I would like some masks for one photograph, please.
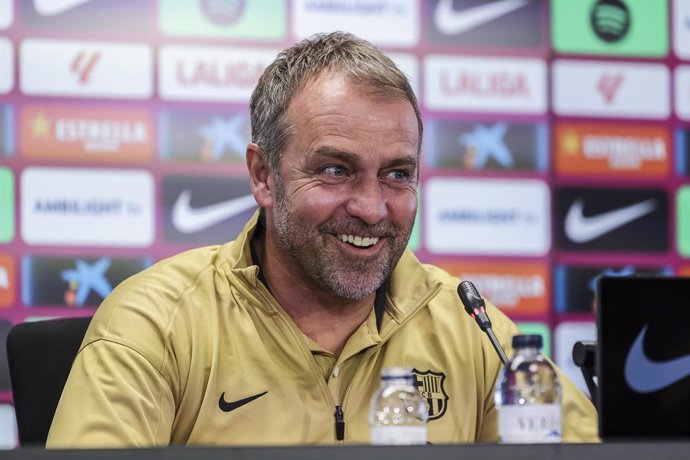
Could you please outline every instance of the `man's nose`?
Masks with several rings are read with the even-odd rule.
[[[347,202],[346,209],[350,216],[357,217],[368,224],[373,225],[379,222],[387,216],[387,200],[385,196],[383,186],[377,178],[362,178],[353,183],[350,192],[350,196]]]

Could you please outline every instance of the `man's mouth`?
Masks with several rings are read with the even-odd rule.
[[[357,247],[370,247],[374,245],[379,241],[379,237],[367,237],[357,236],[349,234],[340,234],[336,237],[344,242],[349,243]]]

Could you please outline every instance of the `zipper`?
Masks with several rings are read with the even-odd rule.
[[[317,384],[321,391],[329,407],[335,407],[334,418],[335,437],[337,441],[343,442],[345,435],[345,427],[344,412],[341,404],[336,403],[324,378],[322,372],[318,367],[312,356],[311,352],[303,338],[304,334],[296,325],[292,319],[286,314],[282,308],[276,308],[274,305],[273,310],[285,325],[287,329],[293,337],[295,343],[299,343],[301,351],[312,371],[312,375],[316,378]],[[269,304],[277,303],[265,286],[261,283],[260,290],[264,297],[265,301]]]
[[[350,381],[344,391],[341,405],[336,405],[335,419],[336,437],[338,441],[344,441],[344,430],[345,426],[344,417],[344,412],[342,408],[347,401],[350,393],[350,391],[362,365],[368,358],[367,354],[373,353],[376,347],[372,347],[365,351],[365,356],[362,357]],[[435,286],[433,290],[419,302],[418,306],[414,310],[416,311],[422,305],[427,303],[438,294],[441,289],[440,284]],[[414,316],[412,313],[404,322],[398,326],[402,326],[408,320]],[[342,431],[341,437],[339,437],[339,427]]]
[[[335,419],[335,436],[337,441],[344,441],[345,424],[344,417],[344,412],[341,405],[335,405],[335,411],[334,415]]]
[[[336,441],[344,442],[345,434],[345,424],[343,407],[349,395],[353,383],[366,357],[362,357],[354,373],[352,378],[346,387],[340,404],[336,404],[328,386],[319,370],[315,369],[316,363],[311,360],[310,366],[317,377],[318,384],[327,400],[335,407],[334,418],[334,428]],[[306,345],[303,338],[303,333],[282,309],[274,309],[274,310],[283,321],[298,342],[302,344],[303,352],[306,352],[311,358],[311,352]],[[421,300],[415,310],[437,295],[441,288],[440,283],[426,296]],[[267,302],[272,303],[276,302],[266,287],[261,283],[261,289]],[[404,322],[399,325],[400,326],[415,315],[411,314]],[[369,353],[374,347],[365,351],[365,353]]]

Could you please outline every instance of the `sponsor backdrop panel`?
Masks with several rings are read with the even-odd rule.
[[[0,94],[5,94],[11,91],[14,83],[14,45],[9,39],[0,37]]]
[[[561,322],[555,329],[553,345],[554,351],[553,357],[555,362],[563,371],[585,394],[589,394],[588,390],[580,369],[575,364],[572,358],[572,348],[577,341],[597,341],[596,326],[594,322]]]
[[[180,109],[162,110],[159,114],[159,142],[158,149],[160,153],[160,157],[169,162],[200,163],[230,163],[242,167],[246,164],[245,155],[245,150],[250,138],[250,128],[248,109],[244,108],[235,110],[223,108],[213,111],[197,111]]]
[[[545,256],[551,245],[550,198],[549,189],[543,181],[536,179],[485,179],[463,178],[431,178],[425,184],[425,219],[426,229],[425,242],[430,251],[436,254],[443,253],[459,255],[492,255]]]
[[[633,124],[556,121],[554,135],[554,147],[555,167],[558,175],[568,175],[577,174],[593,176],[604,176],[664,178],[671,172],[673,151],[668,127],[662,124]]]
[[[476,171],[543,171],[547,168],[548,156],[548,135],[546,123],[509,122],[504,120],[470,122],[457,120],[436,120],[430,119],[425,126],[427,136],[424,160],[431,168]]]
[[[687,61],[690,60],[690,25],[688,22],[688,18],[690,18],[690,3],[686,0],[673,0],[672,4],[673,12],[673,44],[675,53],[679,58]]]
[[[115,286],[130,276],[151,265],[151,260],[103,256],[92,257],[24,256],[22,260],[22,302],[27,307],[47,306],[74,309],[79,309],[87,307],[96,308]]]
[[[678,190],[676,198],[676,217],[677,227],[676,231],[678,251],[685,258],[690,258],[690,186],[683,186]]]
[[[415,46],[419,42],[420,28],[420,2],[416,0],[387,0],[376,2],[345,2],[341,1],[331,2],[307,0],[292,0],[292,13],[293,34],[296,39],[306,38],[316,33],[333,30],[343,30],[343,23],[347,24],[347,30],[380,46],[405,47]]]
[[[0,167],[0,245],[4,243],[8,243],[13,240],[15,231],[15,184],[13,171],[5,167]]]
[[[606,276],[616,276],[620,277],[635,276],[667,276],[673,274],[673,270],[668,266],[656,267],[637,266],[634,264],[629,264],[622,266],[609,266],[557,265],[554,270],[554,300],[553,305],[558,313],[593,313],[596,305],[596,282],[599,277]]]
[[[36,106],[30,105],[23,108],[19,122],[20,130],[20,150],[24,156],[40,161],[56,159],[67,162],[73,161],[78,162],[147,163],[152,159],[156,140],[154,124],[150,110],[145,107],[117,108],[64,105]]]
[[[426,0],[249,0],[235,1],[117,0],[22,1],[0,0],[0,317],[1,332],[21,321],[92,313],[104,296],[126,277],[163,258],[190,247],[222,243],[234,237],[255,208],[245,169],[245,145],[250,139],[248,100],[260,74],[281,49],[316,32],[344,29],[366,37],[386,50],[412,81],[426,125],[421,163],[418,219],[409,245],[422,261],[436,263],[458,277],[473,280],[483,294],[514,319],[538,324],[556,359],[570,373],[566,356],[574,340],[592,337],[592,280],[603,274],[690,274],[690,152],[690,2],[686,0]],[[0,444],[15,439],[11,404],[0,413]],[[8,386],[0,386],[0,405],[12,402]],[[5,380],[5,365],[0,362],[0,384]]]
[[[547,1],[502,1],[488,2],[484,0],[429,0],[420,2],[424,5],[426,21],[427,39],[430,44],[439,47],[474,49],[486,49],[540,51],[546,46],[546,34],[547,26],[545,22]]]
[[[8,28],[12,24],[14,17],[14,4],[13,0],[0,0],[0,30]]]
[[[161,33],[173,36],[196,38],[238,39],[272,41],[283,39],[286,33],[286,0],[276,0],[223,2],[199,1],[160,0],[158,8],[159,14],[158,23]]]
[[[654,63],[625,63],[618,61],[592,61],[559,59],[552,64],[553,106],[555,112],[559,115],[636,119],[666,119],[670,114],[670,71],[665,65]]]
[[[14,302],[16,285],[16,280],[14,262],[13,258],[7,254],[0,253],[0,308],[11,308]]]
[[[668,51],[668,4],[664,1],[633,0],[615,1],[585,0],[553,0],[551,4],[552,8],[552,37],[554,49],[562,53],[646,57],[664,57]]]
[[[122,39],[133,36],[139,36],[147,33],[154,28],[153,16],[156,0],[118,0],[117,2],[81,0],[61,1],[42,1],[19,1],[18,14],[27,33],[32,33],[38,31],[52,31],[59,35],[71,31],[77,31],[87,35],[99,36],[104,35],[118,37]],[[126,33],[121,27],[126,23]]]
[[[0,162],[2,162],[2,157],[7,157],[13,155],[14,145],[14,118],[12,106],[0,104]]]
[[[20,206],[22,238],[29,245],[120,247],[149,247],[154,241],[154,194],[152,176],[146,170],[31,167],[24,170],[21,177],[21,202]]]
[[[450,262],[439,260],[434,263],[460,278],[472,281],[480,293],[487,298],[496,306],[512,317],[544,316],[548,314],[550,297],[550,272],[547,263],[535,262],[494,261],[470,260],[462,259]]]
[[[669,250],[669,207],[667,191],[658,189],[565,188],[556,189],[555,220],[556,242],[559,249],[565,251],[594,252],[664,253]]]
[[[197,245],[220,244],[236,237],[240,232],[257,207],[250,189],[249,179],[245,177],[215,176],[167,176],[163,179],[162,190],[163,234],[166,241],[177,244],[193,244]]]

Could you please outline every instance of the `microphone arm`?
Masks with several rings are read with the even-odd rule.
[[[478,325],[488,336],[490,341],[498,355],[504,365],[508,363],[508,358],[500,343],[493,332],[491,322],[485,309],[485,302],[473,284],[469,281],[463,281],[458,286],[457,291],[467,313],[474,318]]]

